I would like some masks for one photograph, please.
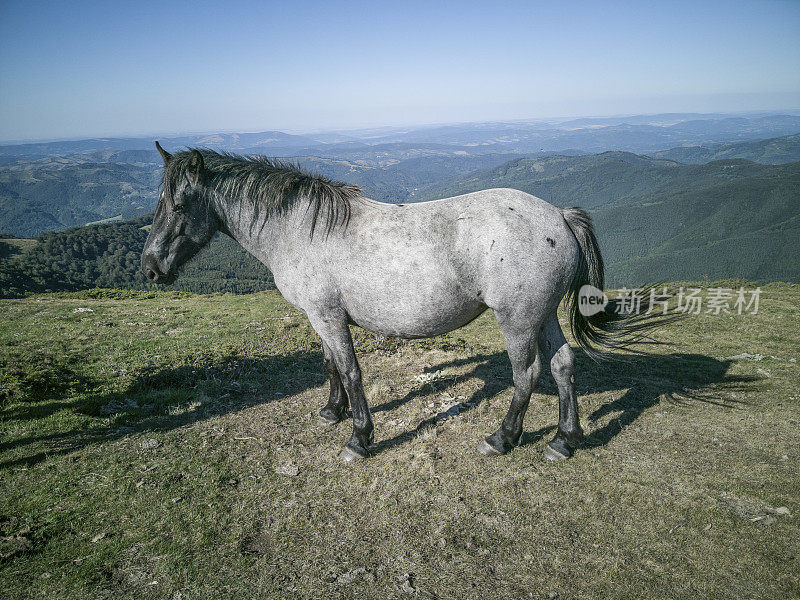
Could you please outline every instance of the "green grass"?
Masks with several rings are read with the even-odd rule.
[[[330,429],[315,426],[314,415],[328,397],[319,344],[305,317],[272,292],[244,296],[102,291],[0,300],[0,598],[365,598],[408,597],[435,598],[788,598],[800,594],[800,478],[798,474],[800,288],[781,284],[765,285],[759,315],[694,317],[664,329],[659,337],[682,345],[657,348],[657,355],[604,365],[593,364],[579,353],[577,383],[588,446],[563,464],[545,463],[541,453],[557,422],[557,399],[551,378],[544,374],[528,412],[522,445],[506,456],[488,460],[474,452],[479,441],[498,427],[512,396],[510,372],[500,333],[489,313],[455,333],[432,340],[397,342],[354,331],[376,427],[377,454],[360,465],[341,465],[336,454],[349,435],[349,422]],[[436,421],[436,415],[457,403],[469,403],[460,414]],[[765,355],[761,361],[727,358],[743,353]]]
[[[0,238],[0,259],[4,259],[9,257],[26,253],[38,244],[38,240],[27,238]]]

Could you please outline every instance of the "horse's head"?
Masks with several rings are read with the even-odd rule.
[[[164,172],[161,192],[152,224],[141,258],[142,273],[152,282],[167,284],[173,283],[177,277],[178,268],[195,255],[212,237],[219,227],[219,221],[203,193],[205,174],[203,157],[199,151],[183,152],[174,156],[167,152],[156,141],[156,145],[164,161]]]

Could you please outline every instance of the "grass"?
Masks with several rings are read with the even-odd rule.
[[[0,258],[7,258],[10,256],[21,254],[30,250],[38,244],[38,240],[29,238],[0,238]]]
[[[272,292],[244,296],[102,291],[0,300],[0,597],[15,598],[592,598],[784,598],[800,595],[799,373],[800,288],[772,283],[764,288],[759,315],[701,315],[667,327],[659,337],[682,345],[658,348],[656,355],[596,366],[579,353],[577,383],[588,446],[563,464],[545,463],[541,454],[557,420],[557,399],[552,379],[544,374],[528,412],[523,444],[507,456],[488,460],[474,452],[479,441],[498,427],[512,396],[510,371],[498,328],[488,313],[462,330],[433,340],[397,342],[354,331],[376,426],[377,454],[360,465],[341,465],[336,454],[349,435],[349,422],[330,429],[316,426],[313,418],[327,397],[320,347],[305,318]],[[744,353],[764,355],[764,359],[730,358]]]

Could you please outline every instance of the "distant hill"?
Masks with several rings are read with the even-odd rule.
[[[257,148],[267,154],[286,154],[298,148],[308,147],[320,143],[312,137],[293,135],[278,131],[267,131],[256,133],[225,133],[170,136],[160,136],[161,142],[170,149],[191,146],[211,147],[229,151],[238,151]],[[19,156],[28,158],[105,151],[143,150],[152,151],[155,137],[143,136],[126,138],[95,138],[80,140],[69,140],[18,144],[0,145],[0,156]]]
[[[616,152],[589,156],[518,159],[497,167],[457,177],[446,183],[427,187],[415,196],[421,200],[452,196],[492,187],[510,187],[523,190],[560,206],[578,205],[589,209],[595,221],[607,265],[610,283],[631,285],[660,280],[741,277],[764,281],[777,280],[800,281],[800,162],[781,165],[762,165],[741,159],[713,162],[703,165],[682,165],[672,161]]]
[[[0,168],[0,231],[20,235],[36,235],[45,231],[58,230],[118,216],[125,220],[151,211],[157,196],[159,176],[154,167],[134,164],[88,162],[48,168],[40,165],[12,165]]]
[[[713,143],[760,139],[798,133],[800,129],[800,116],[793,115],[772,114],[768,115],[727,116],[711,115],[707,118],[694,118],[698,115],[668,115],[636,116],[618,119],[588,119],[557,123],[533,122],[477,123],[411,128],[404,130],[387,132],[363,141],[368,144],[421,143],[457,146],[494,152],[532,153],[547,152],[594,153],[609,150],[622,150],[634,152],[651,152],[684,145],[704,145]]]
[[[752,140],[800,133],[800,116],[793,114],[728,115],[666,114],[662,115],[631,115],[626,117],[578,119],[567,121],[525,121],[469,123],[435,126],[398,127],[367,130],[298,135],[277,131],[250,133],[219,133],[188,135],[161,135],[160,140],[167,150],[196,146],[242,153],[257,153],[275,156],[308,155],[355,159],[347,154],[383,145],[384,150],[376,150],[396,157],[411,158],[408,154],[401,157],[400,153],[418,148],[446,147],[448,152],[532,154],[546,152],[573,153],[590,153],[614,150],[637,152],[653,152],[672,147]],[[0,150],[0,165],[13,157],[31,159],[48,156],[109,151],[143,150],[152,151],[154,136],[126,138],[100,138],[1,145]]]
[[[694,146],[680,147],[658,152],[650,153],[652,157],[671,160],[688,164],[697,164],[726,159],[740,158],[764,164],[779,164],[800,161],[800,134],[746,142],[718,144],[707,146]]]
[[[126,222],[80,227],[56,233],[47,233],[35,239],[0,239],[0,297],[15,297],[29,292],[70,291],[100,287],[127,289],[155,289],[140,272],[140,257],[147,235],[147,228],[153,219],[151,214]],[[201,253],[186,265],[180,277],[172,289],[201,293],[222,292],[246,293],[274,288],[271,272],[227,236],[217,236]]]

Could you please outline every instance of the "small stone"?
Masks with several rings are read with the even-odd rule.
[[[764,355],[758,353],[754,354],[745,352],[740,354],[732,356],[725,357],[726,360],[745,360],[760,361],[764,359]]]
[[[148,438],[143,440],[140,444],[141,448],[145,450],[152,450],[158,448],[161,444],[157,439],[153,438]]]
[[[396,591],[403,594],[413,594],[417,592],[416,588],[412,584],[412,579],[409,573],[397,575],[398,584],[394,586]]]
[[[178,504],[176,503],[182,502],[183,498],[181,497],[175,497],[171,499],[171,502],[174,504]]]
[[[293,477],[299,475],[299,468],[296,464],[290,463],[286,463],[288,464],[278,466],[274,469],[276,473]]]
[[[96,543],[106,537],[106,534],[107,533],[103,532],[96,535],[91,539],[91,543]]]
[[[0,562],[27,551],[32,547],[32,542],[26,537],[19,535],[14,536],[0,537]]]
[[[105,416],[110,416],[133,409],[139,409],[138,401],[126,398],[119,400],[113,400],[99,409],[100,415]]]
[[[341,574],[336,577],[335,583],[342,585],[351,584],[358,576],[366,574],[366,568],[362,567],[357,568],[352,570]]]
[[[781,507],[777,507],[774,512],[779,515],[783,515],[790,516],[790,510],[788,507],[782,506]]]

